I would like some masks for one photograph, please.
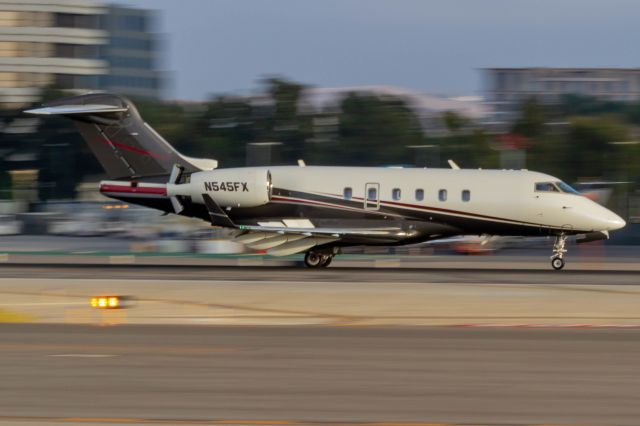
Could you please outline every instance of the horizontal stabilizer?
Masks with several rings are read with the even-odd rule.
[[[107,105],[94,104],[90,105],[64,105],[26,110],[24,112],[28,114],[41,115],[61,115],[84,114],[114,113],[127,111],[126,107]]]

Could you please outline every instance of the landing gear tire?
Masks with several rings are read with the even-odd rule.
[[[323,261],[323,256],[318,253],[310,251],[305,254],[304,261],[306,266],[310,268],[315,268],[322,267]]]
[[[312,251],[305,253],[304,263],[307,267],[312,268],[320,268],[329,266],[334,256],[333,254],[320,253]]]
[[[328,255],[326,256],[324,256],[323,260],[320,266],[325,268],[329,266],[331,264],[333,257],[334,256]]]
[[[560,270],[564,267],[565,263],[563,259],[559,257],[553,257],[551,261],[551,263],[552,267],[556,270]]]
[[[551,266],[556,270],[560,270],[564,268],[565,263],[563,259],[564,253],[567,253],[566,247],[566,242],[567,236],[563,233],[557,236],[553,248],[553,255],[551,258]]]

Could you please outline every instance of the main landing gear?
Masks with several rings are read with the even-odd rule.
[[[567,236],[564,234],[560,234],[562,235],[557,236],[553,247],[553,253],[554,253],[551,257],[551,265],[555,270],[559,270],[563,268],[565,264],[563,257],[567,250],[565,249]]]
[[[328,267],[334,257],[334,253],[323,253],[310,251],[305,254],[304,261],[306,266],[310,268],[315,268]]]

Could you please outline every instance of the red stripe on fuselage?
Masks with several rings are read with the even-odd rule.
[[[100,186],[100,192],[118,193],[137,194],[148,194],[165,196],[167,195],[166,188],[162,187],[146,187],[134,186],[136,187],[120,185],[104,184]]]

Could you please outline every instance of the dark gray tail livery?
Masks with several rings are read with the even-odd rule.
[[[193,159],[182,155],[177,151],[143,120],[132,102],[123,97],[106,93],[96,93],[60,99],[43,104],[41,108],[24,111],[27,113],[41,115],[61,115],[73,120],[81,134],[111,179],[128,179],[151,178],[169,175],[176,164],[184,168],[184,172],[189,173],[217,167],[216,160]]]

